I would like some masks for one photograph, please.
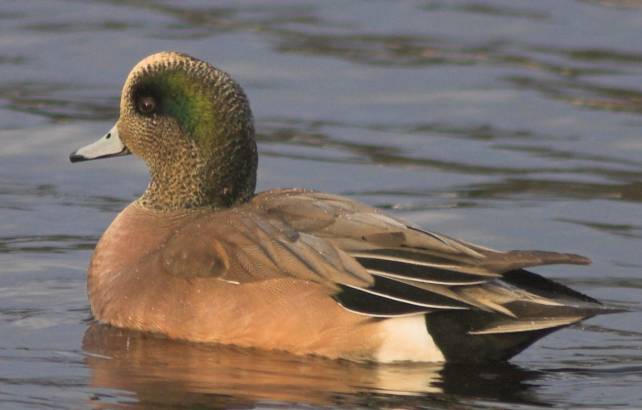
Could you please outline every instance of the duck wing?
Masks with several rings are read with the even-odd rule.
[[[338,291],[340,286],[369,287],[375,280],[360,263],[330,241],[306,232],[298,231],[279,218],[268,218],[249,205],[235,208],[213,212],[195,213],[176,230],[170,234],[155,253],[148,255],[146,263],[151,263],[162,272],[187,278],[194,277],[205,277],[236,284],[240,284],[288,277],[320,283],[327,287],[330,293]]]
[[[254,198],[251,203],[267,219],[280,221],[298,232],[309,234],[327,241],[359,263],[373,279],[367,286],[351,283],[339,283],[340,292],[334,297],[345,308],[361,314],[377,317],[390,317],[423,314],[440,311],[477,311],[487,313],[488,320],[480,321],[468,329],[469,333],[514,332],[562,326],[601,312],[603,308],[599,302],[567,287],[525,270],[528,267],[552,264],[589,264],[590,260],[579,255],[542,251],[497,251],[424,230],[383,214],[379,210],[340,196],[311,191],[292,189],[265,192]]]
[[[310,191],[292,189],[270,191],[259,194],[246,204],[227,210],[197,214],[169,237],[155,256],[163,271],[184,277],[205,276],[237,284],[287,277],[321,283],[345,309],[372,317],[392,317],[442,312],[482,311],[489,318],[469,326],[468,333],[513,332],[557,326],[574,322],[598,313],[602,307],[596,300],[525,270],[525,267],[556,263],[587,264],[589,260],[578,255],[539,251],[497,251],[424,230],[388,216],[373,208],[340,196]]]

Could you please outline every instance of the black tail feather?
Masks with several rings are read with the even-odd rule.
[[[448,362],[479,362],[502,361],[508,360],[522,351],[541,338],[561,328],[557,327],[522,332],[472,335],[468,332],[473,331],[486,323],[490,324],[496,320],[496,314],[479,311],[440,311],[426,315],[426,325],[428,331]]]

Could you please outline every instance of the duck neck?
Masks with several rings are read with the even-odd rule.
[[[150,164],[150,181],[144,194],[139,198],[138,203],[146,208],[165,211],[182,209],[205,208],[227,208],[249,200],[254,193],[256,181],[257,157],[256,146],[253,142],[246,147],[229,144],[214,151],[207,160],[198,155],[199,150],[194,147],[188,150],[182,150],[183,155],[174,155],[171,160],[163,161],[162,165]]]

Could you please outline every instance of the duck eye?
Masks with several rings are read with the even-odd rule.
[[[154,97],[148,96],[143,96],[138,98],[137,103],[137,107],[140,113],[145,115],[149,115],[155,112],[156,108],[156,102]]]

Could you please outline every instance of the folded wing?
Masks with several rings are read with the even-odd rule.
[[[368,284],[340,283],[335,299],[345,308],[357,313],[375,317],[390,317],[450,311],[464,311],[481,312],[484,319],[471,324],[467,331],[471,334],[484,334],[527,331],[558,327],[584,319],[605,310],[598,301],[523,269],[527,267],[551,264],[589,264],[588,259],[578,255],[540,251],[517,251],[501,252],[426,231],[385,215],[375,209],[336,195],[300,190],[263,192],[253,200],[253,205],[262,211],[267,219],[281,221],[296,230],[327,241],[358,262],[374,280]]]

